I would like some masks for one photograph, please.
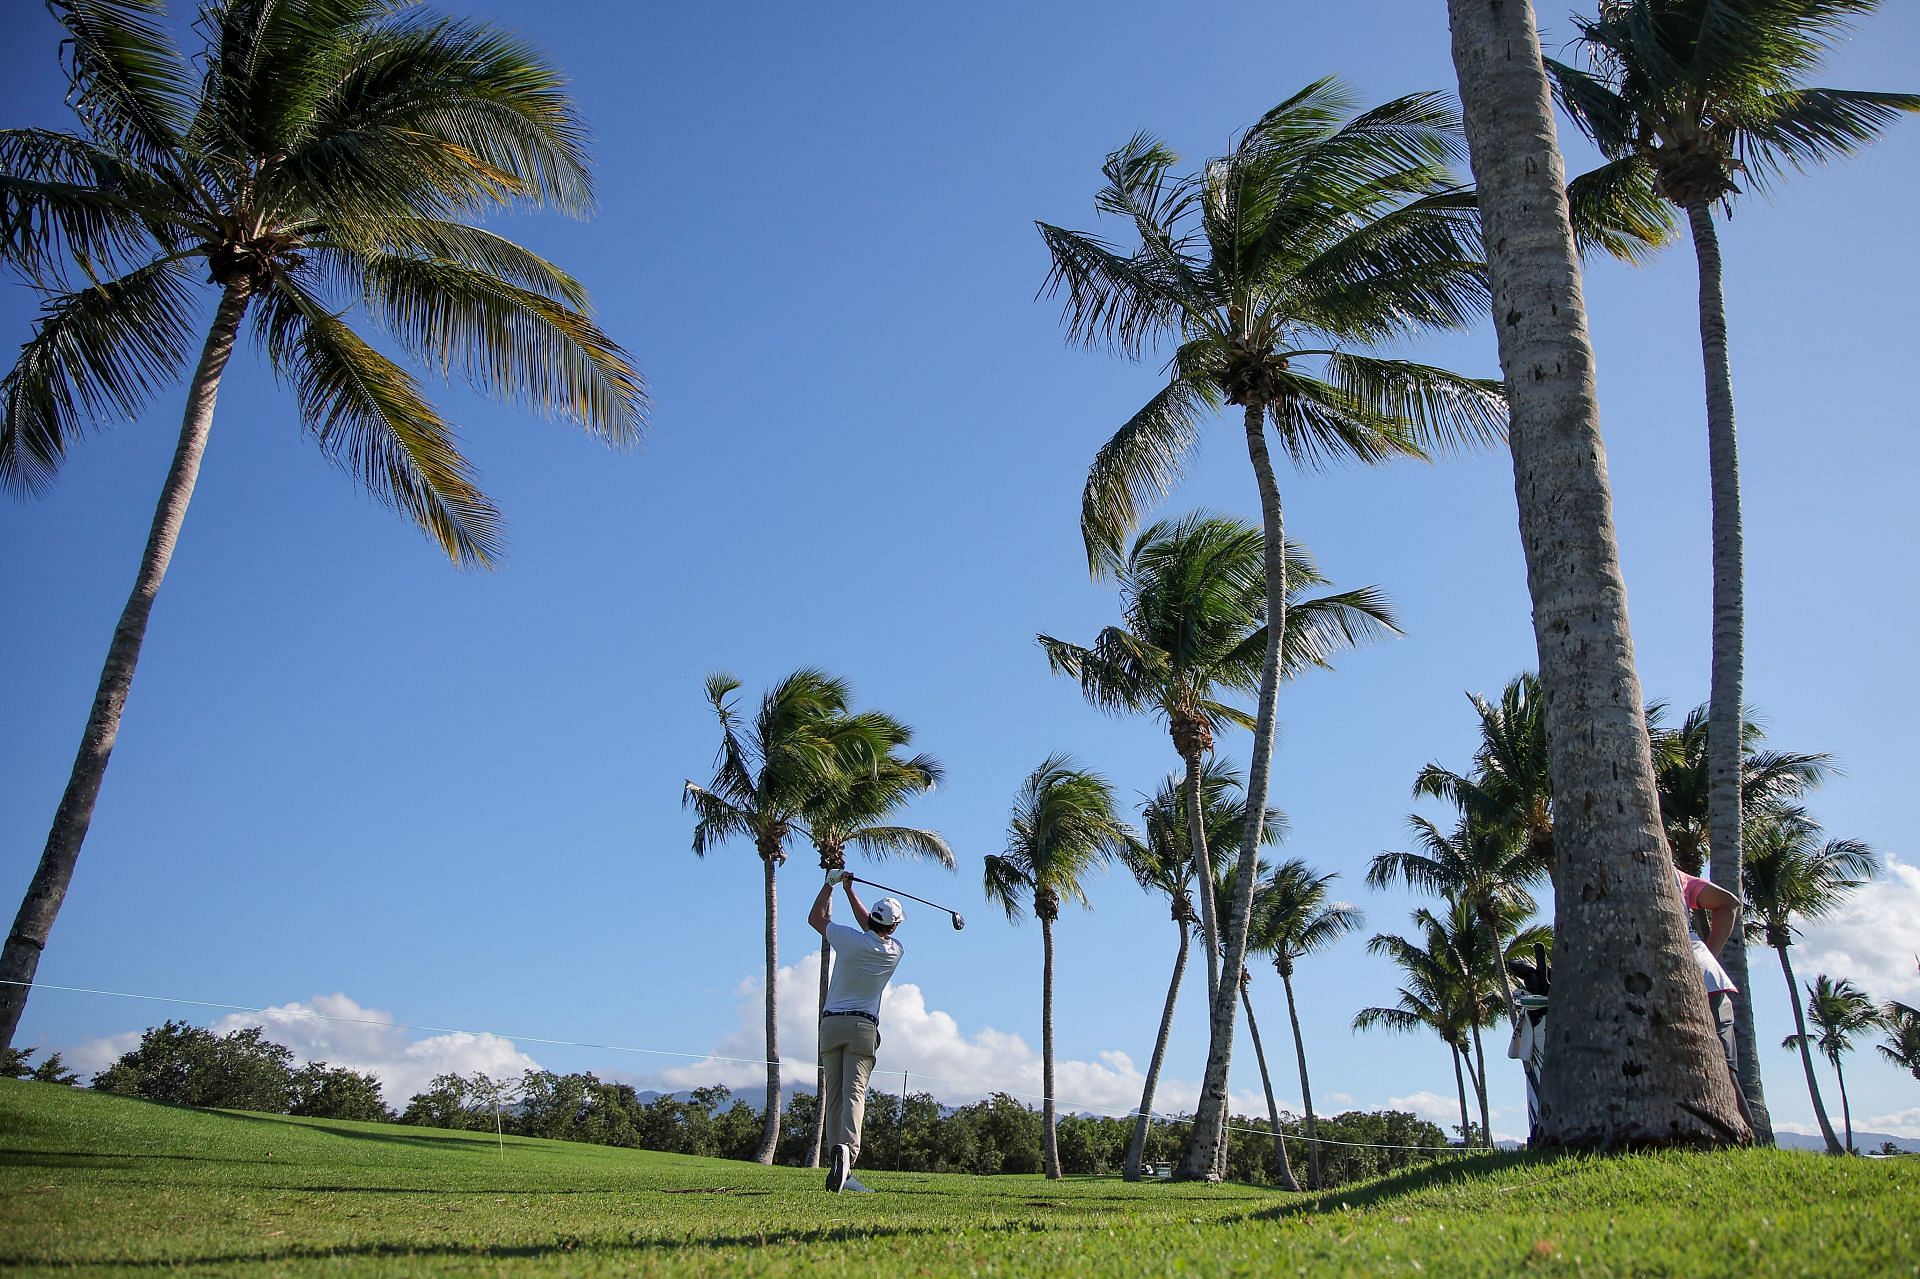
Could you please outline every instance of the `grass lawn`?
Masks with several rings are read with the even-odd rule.
[[[1596,1159],[1498,1155],[1460,1160],[1315,1197],[1241,1186],[1128,1185],[1115,1178],[962,1177],[861,1171],[875,1196],[826,1196],[817,1172],[508,1137],[503,1158],[491,1137],[404,1127],[178,1109],[44,1084],[0,1080],[0,1272],[260,1271],[301,1275],[352,1271],[668,1275],[1500,1275],[1841,1276],[1920,1275],[1920,1160],[1839,1160],[1803,1152],[1751,1151]]]

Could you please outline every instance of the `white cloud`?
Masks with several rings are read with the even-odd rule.
[[[262,1026],[267,1038],[289,1047],[298,1062],[325,1061],[333,1066],[371,1073],[381,1079],[385,1101],[395,1109],[403,1109],[413,1094],[424,1089],[435,1074],[485,1072],[495,1077],[516,1077],[525,1070],[540,1068],[534,1059],[516,1048],[512,1040],[488,1033],[452,1032],[413,1041],[390,1012],[364,1007],[343,992],[275,1006],[258,1013],[232,1013],[207,1027],[218,1036],[251,1026]],[[127,1032],[89,1041],[64,1054],[76,1071],[100,1071],[138,1043],[141,1032]]]
[[[1888,1114],[1872,1116],[1857,1125],[1857,1130],[1887,1133],[1897,1137],[1920,1140],[1920,1106]]]
[[[1888,855],[1883,874],[1848,895],[1839,910],[1807,927],[1803,943],[1806,958],[1795,965],[1809,981],[1817,972],[1850,979],[1879,1002],[1897,998],[1909,1003],[1920,1001],[1920,867]]]
[[[1459,1123],[1459,1104],[1457,1096],[1446,1096],[1425,1090],[1408,1095],[1390,1097],[1387,1101],[1386,1108],[1410,1113],[1440,1125],[1450,1131]]]
[[[911,1091],[927,1091],[947,1104],[965,1104],[1001,1090],[1037,1106],[1043,1095],[1041,1053],[1021,1035],[988,1026],[968,1036],[949,1013],[928,1006],[920,986],[899,982],[886,989],[882,1006],[883,1045],[873,1086],[892,1092],[904,1082]],[[653,1087],[676,1090],[717,1083],[748,1092],[764,1085],[764,994],[758,979],[739,985],[738,1027],[722,1038],[710,1059],[664,1070],[651,1077]],[[1145,1074],[1123,1050],[1105,1050],[1095,1060],[1055,1059],[1055,1091],[1061,1111],[1124,1115],[1138,1108]],[[812,1084],[816,1073],[819,955],[812,951],[795,965],[779,969],[776,1017],[780,1038],[783,1085]],[[1199,1096],[1199,1083],[1161,1076],[1153,1107],[1160,1114],[1193,1111]],[[1262,1092],[1236,1091],[1230,1099],[1235,1113],[1261,1115],[1267,1110]],[[1280,1108],[1300,1112],[1299,1102],[1278,1098]]]

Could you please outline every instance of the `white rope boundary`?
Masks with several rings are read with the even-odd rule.
[[[330,1014],[306,1008],[260,1007],[216,1001],[48,983],[0,979],[0,985],[65,993],[73,993],[277,1017],[294,1017],[409,1031],[493,1037],[523,1043],[755,1066],[784,1066],[785,1062],[546,1037]],[[1496,1154],[1492,1147],[1424,1146],[1353,1142],[1281,1132],[1281,1140],[1347,1147],[1422,1152],[1441,1154]],[[1111,1119],[1137,1119],[1144,1113],[1150,1122],[1181,1122],[1183,1117],[1167,1112],[1143,1112],[1137,1107],[1117,1113],[1109,1107],[1055,1096],[1054,1105],[1095,1112]],[[906,1075],[977,1091],[980,1083],[903,1070],[903,1090]],[[1025,1100],[1048,1101],[1047,1095],[1007,1088],[989,1090]],[[1228,1123],[1225,1130],[1263,1137],[1275,1136],[1273,1131]]]

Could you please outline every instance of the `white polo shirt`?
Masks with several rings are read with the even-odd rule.
[[[834,955],[824,1012],[863,1012],[878,1019],[882,995],[904,952],[900,941],[830,921],[825,933]]]

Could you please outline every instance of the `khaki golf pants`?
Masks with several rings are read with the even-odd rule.
[[[881,1039],[877,1025],[861,1017],[829,1015],[820,1019],[819,1054],[824,1073],[823,1110],[823,1140],[826,1146],[845,1144],[849,1149],[849,1166],[857,1161],[869,1079]]]

